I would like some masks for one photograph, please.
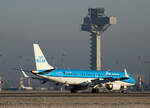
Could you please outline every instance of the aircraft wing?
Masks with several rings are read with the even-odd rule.
[[[120,81],[127,79],[129,79],[129,77],[127,73],[126,69],[124,70],[125,76],[124,77],[116,78],[109,77],[105,78],[101,79],[103,80],[97,79],[92,80],[92,86],[94,86],[105,83],[109,82]]]

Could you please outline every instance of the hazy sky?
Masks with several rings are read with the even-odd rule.
[[[144,64],[144,61],[150,61],[150,55],[150,18],[150,0],[0,0],[0,52],[3,56],[0,60],[0,70],[3,76],[3,79],[9,78],[10,81],[19,77],[20,72],[11,69],[18,66],[20,61],[19,56],[24,56],[24,68],[29,69],[35,69],[32,43],[37,42],[39,43],[45,55],[48,59],[48,61],[58,67],[60,66],[61,54],[65,51],[65,65],[67,68],[82,69],[88,69],[89,65],[89,57],[90,53],[89,42],[89,33],[84,32],[80,30],[80,24],[82,24],[82,19],[86,16],[88,12],[88,8],[104,7],[106,15],[111,16],[116,16],[118,21],[116,25],[112,25],[102,36],[102,59],[103,67],[121,71],[126,67],[129,73],[136,73],[138,69],[138,61],[137,59],[139,55],[142,56],[143,64],[143,73],[146,75],[144,79],[148,79],[148,68],[149,70],[148,64]],[[119,61],[120,66],[116,65],[116,61]],[[54,58],[52,62],[52,57]]]

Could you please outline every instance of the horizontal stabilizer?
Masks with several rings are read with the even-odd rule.
[[[25,78],[29,78],[29,76],[24,72],[22,68],[21,67],[21,72],[22,72]]]

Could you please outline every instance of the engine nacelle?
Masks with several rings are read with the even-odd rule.
[[[120,90],[121,89],[121,85],[117,84],[106,84],[105,87],[109,90]]]

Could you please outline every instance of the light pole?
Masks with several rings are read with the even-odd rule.
[[[142,89],[142,79],[141,75],[142,69],[142,60],[141,56],[138,56],[138,73],[139,71],[138,80],[138,87],[141,92]]]
[[[63,69],[64,67],[64,61],[65,59],[64,58],[66,55],[64,51],[61,56],[61,65]]]
[[[2,60],[2,56],[4,55],[0,54],[0,91],[2,91],[2,79],[1,72],[2,66],[1,68],[2,64],[1,66]]]
[[[145,61],[144,63],[148,64],[149,70],[150,68],[150,61]],[[149,87],[150,85],[150,71],[148,75],[149,83]]]

